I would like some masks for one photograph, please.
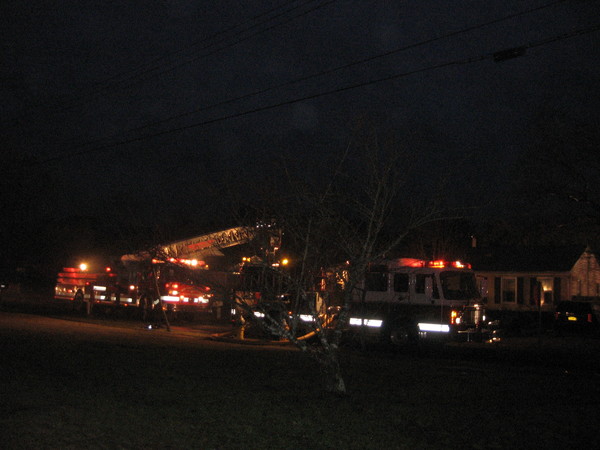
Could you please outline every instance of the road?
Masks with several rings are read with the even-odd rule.
[[[52,317],[37,315],[17,313],[0,312],[0,335],[19,333],[61,336],[79,340],[103,340],[111,342],[124,341],[149,342],[181,343],[194,344],[201,340],[206,340],[215,335],[225,332],[232,327],[224,325],[171,326],[171,331],[167,331],[165,326],[158,328],[135,321],[83,319],[66,316]]]

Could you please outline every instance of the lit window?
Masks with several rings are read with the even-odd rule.
[[[539,282],[542,290],[541,294],[542,296],[543,304],[550,305],[548,304],[553,304],[553,298],[554,284],[552,278],[538,278],[538,282]]]

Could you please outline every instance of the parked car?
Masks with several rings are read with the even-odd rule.
[[[558,304],[555,313],[555,329],[560,332],[565,331],[594,332],[600,332],[600,301],[572,301],[563,301]]]

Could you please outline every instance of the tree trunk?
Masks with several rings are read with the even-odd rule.
[[[331,349],[330,353],[326,355],[326,360],[324,361],[327,367],[325,367],[326,373],[327,391],[339,396],[345,396],[347,393],[345,383],[337,356],[337,350]]]

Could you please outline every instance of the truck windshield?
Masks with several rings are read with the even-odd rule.
[[[161,276],[164,282],[177,282],[191,285],[195,284],[192,270],[186,267],[182,267],[175,265],[169,265],[161,269]]]
[[[474,299],[478,296],[475,277],[472,272],[454,271],[445,271],[439,274],[444,298],[448,300],[467,300]]]

